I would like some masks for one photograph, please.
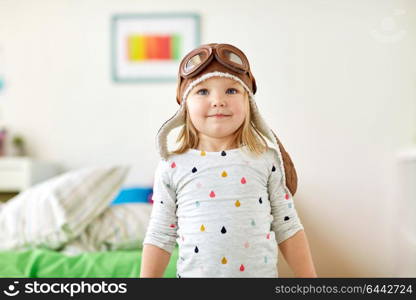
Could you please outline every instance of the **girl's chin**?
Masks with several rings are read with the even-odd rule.
[[[230,128],[226,128],[226,129],[222,127],[217,127],[219,128],[213,128],[208,132],[205,135],[209,136],[213,138],[223,138],[227,137],[232,136],[235,131],[236,130],[230,130]]]

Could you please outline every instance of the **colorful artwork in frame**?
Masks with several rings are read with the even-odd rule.
[[[185,54],[200,45],[200,18],[198,14],[186,13],[168,14],[121,14],[113,16],[112,21],[112,74],[114,82],[176,81],[180,61]]]

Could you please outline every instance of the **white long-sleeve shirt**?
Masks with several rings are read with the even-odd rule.
[[[284,184],[276,149],[271,148],[259,156],[250,155],[247,145],[240,148],[216,152],[208,152],[190,148],[186,153],[171,155],[167,161],[161,159],[156,170],[153,191],[153,208],[143,244],[152,244],[171,253],[178,242],[179,256],[177,262],[177,277],[278,277],[277,268],[278,250],[277,245],[290,237],[303,228],[296,211],[291,193]]]

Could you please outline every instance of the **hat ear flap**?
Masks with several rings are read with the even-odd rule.
[[[255,94],[257,90],[257,86],[256,81],[254,77],[251,73],[250,71],[249,76],[252,82],[252,91],[253,95]]]
[[[297,189],[297,185],[298,179],[296,170],[294,165],[290,156],[276,135],[273,130],[271,130],[279,146],[279,149],[281,153],[285,173],[286,185],[290,191],[293,196],[296,193]]]
[[[161,126],[156,136],[156,147],[158,151],[161,158],[167,160],[169,156],[168,145],[167,145],[169,133],[175,128],[180,126],[185,123],[185,109],[184,104],[181,104],[179,108],[175,114]]]
[[[296,193],[298,180],[296,170],[291,158],[276,135],[273,130],[270,129],[260,114],[254,99],[250,97],[250,106],[253,117],[253,122],[258,130],[276,146],[279,155],[280,165],[284,171],[285,183],[287,187],[293,195]]]
[[[177,82],[178,82],[176,90],[176,100],[179,105],[181,102],[180,95],[180,91],[181,87],[182,79],[180,75],[181,74],[178,74],[178,78]]]

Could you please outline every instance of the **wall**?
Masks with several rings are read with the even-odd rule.
[[[4,120],[13,132],[23,133],[28,139],[31,155],[37,158],[59,162],[66,170],[98,163],[127,163],[135,166],[129,182],[137,184],[152,184],[154,169],[157,163],[154,138],[161,124],[176,112],[175,83],[133,84],[114,84],[110,71],[110,18],[116,13],[166,12],[175,11],[200,13],[202,18],[202,42],[225,42],[235,44],[248,55],[258,84],[257,103],[262,114],[281,139],[294,160],[299,176],[299,188],[296,198],[297,207],[304,223],[320,276],[389,276],[396,273],[395,234],[401,223],[398,210],[396,152],[415,143],[415,66],[414,51],[416,43],[415,2],[410,0],[315,1],[256,1],[255,7],[252,1],[222,1],[220,8],[214,1],[148,1],[58,0],[29,1],[1,0],[0,5],[0,45],[4,51],[6,87],[0,97],[0,107]],[[283,262],[281,275],[290,274]]]

